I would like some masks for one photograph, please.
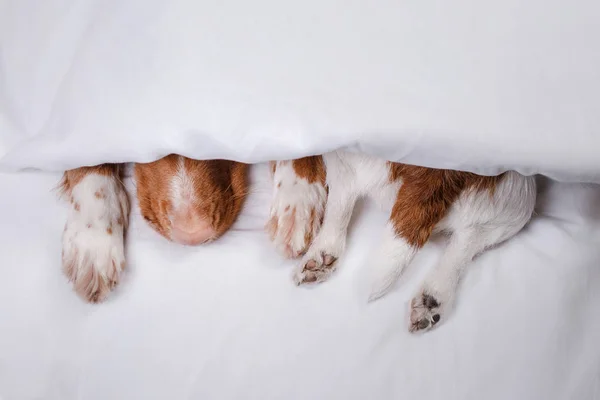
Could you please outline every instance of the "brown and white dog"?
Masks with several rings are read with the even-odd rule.
[[[531,218],[536,200],[535,179],[511,171],[491,178],[464,172],[432,169],[388,162],[361,154],[338,151],[318,157],[272,163],[275,192],[268,229],[274,242],[284,255],[294,257],[302,255],[302,259],[294,273],[294,280],[298,285],[326,281],[336,268],[338,259],[344,254],[347,230],[355,203],[359,197],[369,196],[391,211],[380,245],[369,259],[370,300],[374,300],[386,294],[414,257],[435,231],[449,232],[450,236],[444,256],[424,281],[410,303],[409,328],[410,332],[430,330],[448,315],[454,302],[460,277],[474,257],[486,249],[510,238],[522,229]]]
[[[532,214],[536,196],[535,181],[511,171],[496,177],[486,177],[464,172],[438,170],[393,163],[360,154],[338,151],[319,156],[271,163],[274,193],[267,228],[276,247],[287,258],[303,257],[293,276],[297,284],[321,282],[329,278],[344,251],[348,226],[356,200],[362,196],[370,196],[392,211],[380,245],[371,258],[371,300],[384,296],[434,231],[445,231],[451,234],[446,253],[438,265],[426,279],[411,303],[409,330],[414,331],[430,329],[449,313],[455,297],[459,278],[473,257],[484,250],[513,236],[527,223]],[[218,238],[232,225],[239,213],[248,190],[247,165],[230,161],[198,161],[172,155],[148,164],[136,164],[134,168],[137,186],[137,198],[142,215],[154,229],[168,239],[185,244],[199,244]],[[118,164],[68,170],[64,175],[63,190],[70,199],[71,207],[63,236],[63,267],[78,294],[89,302],[102,301],[118,281],[124,266],[124,236],[128,218],[129,207]]]

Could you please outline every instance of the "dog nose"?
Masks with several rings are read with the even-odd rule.
[[[197,245],[205,242],[215,237],[215,230],[207,220],[188,208],[176,213],[172,219],[171,238],[174,242],[186,245]]]

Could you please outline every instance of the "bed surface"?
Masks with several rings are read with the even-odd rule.
[[[119,287],[104,305],[86,305],[76,297],[60,270],[60,238],[66,214],[53,189],[60,175],[31,173],[0,174],[0,399],[382,399],[524,399],[600,399],[600,187],[542,181],[537,216],[519,236],[478,258],[463,281],[457,305],[449,321],[424,336],[407,333],[407,308],[421,277],[441,254],[441,240],[428,245],[393,292],[368,306],[359,295],[359,270],[368,267],[367,252],[376,243],[387,216],[368,202],[359,204],[352,226],[347,253],[331,281],[313,288],[296,288],[290,279],[293,263],[279,258],[262,229],[266,220],[271,192],[266,164],[253,167],[254,190],[236,227],[220,240],[206,247],[185,247],[169,243],[149,229],[134,208],[128,239],[128,268]]]

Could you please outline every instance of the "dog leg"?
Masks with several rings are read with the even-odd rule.
[[[87,302],[94,303],[103,301],[119,280],[119,276],[125,266],[124,239],[129,217],[129,202],[123,185],[120,178],[120,165],[105,164],[94,167],[85,167],[67,171],[63,177],[62,188],[70,203],[68,217],[62,237],[62,257],[63,271],[72,283],[76,293]]]

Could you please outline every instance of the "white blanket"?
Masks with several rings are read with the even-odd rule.
[[[344,147],[365,151],[393,160],[434,167],[462,169],[489,175],[513,168],[525,174],[543,173],[562,180],[600,181],[600,23],[600,3],[596,0],[508,0],[489,2],[476,0],[390,1],[307,0],[292,2],[276,0],[0,0],[0,167],[57,170],[108,161],[149,161],[172,152],[200,159],[224,158],[253,162],[296,157]]]
[[[291,264],[278,257],[262,228],[267,217],[271,189],[266,165],[254,167],[254,191],[233,231],[209,246],[185,247],[169,243],[149,228],[134,208],[129,238],[129,264],[120,285],[105,304],[83,305],[60,271],[60,237],[66,214],[51,191],[60,175],[0,174],[0,325],[0,398],[8,400],[143,399],[266,400],[409,399],[432,400],[532,400],[599,399],[600,387],[600,188],[558,183],[542,190],[536,220],[517,237],[477,258],[462,283],[458,303],[451,317],[435,330],[423,335],[410,335],[407,330],[408,303],[424,274],[441,256],[442,243],[429,243],[395,291],[368,306],[359,295],[360,270],[368,267],[368,255],[384,227],[386,215],[368,203],[361,205],[351,227],[348,252],[331,280],[314,288],[298,288],[291,282]]]

